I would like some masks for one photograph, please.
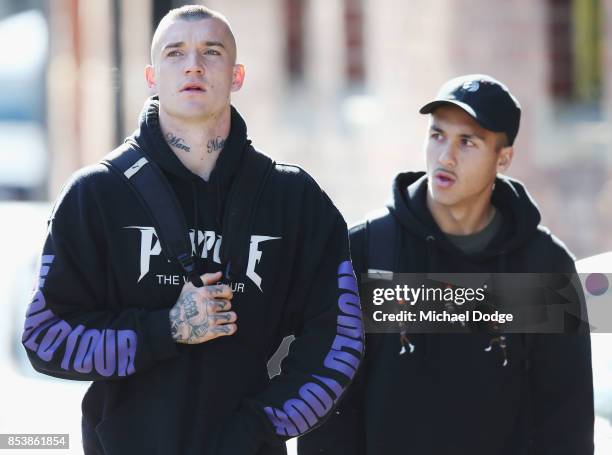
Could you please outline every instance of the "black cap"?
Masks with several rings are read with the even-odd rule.
[[[513,144],[519,129],[521,110],[520,104],[504,84],[489,76],[481,74],[470,74],[451,79],[442,86],[435,100],[428,103],[420,109],[420,113],[425,114],[431,113],[440,106],[450,104],[458,106],[474,118],[479,125],[488,130],[495,132],[506,132],[510,146]]]

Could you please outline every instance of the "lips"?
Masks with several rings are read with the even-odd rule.
[[[198,83],[188,83],[184,85],[183,86],[180,91],[183,92],[198,92],[202,93],[206,91],[203,85]]]
[[[434,181],[437,186],[441,188],[449,188],[454,184],[456,180],[455,176],[447,172],[443,171],[436,171],[434,174]]]

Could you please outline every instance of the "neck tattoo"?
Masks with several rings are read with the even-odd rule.
[[[207,146],[207,151],[209,154],[218,151],[222,150],[225,144],[226,140],[221,137],[222,136],[217,136],[217,137],[208,141]]]
[[[166,137],[167,140],[169,145],[177,148],[182,150],[186,152],[190,152],[190,147],[186,144],[185,144],[183,139],[175,136],[171,133],[168,133]]]

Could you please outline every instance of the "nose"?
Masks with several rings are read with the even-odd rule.
[[[440,165],[446,168],[454,168],[456,164],[456,146],[450,141],[443,145],[442,144],[442,149],[439,154],[438,161]]]
[[[200,75],[204,74],[204,67],[203,60],[197,52],[192,52],[188,54],[186,61],[185,72],[187,74],[195,74]]]

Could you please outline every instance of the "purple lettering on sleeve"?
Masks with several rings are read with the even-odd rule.
[[[341,262],[338,268],[337,274],[340,275],[354,275],[354,270],[351,261],[345,261]]]
[[[299,391],[300,396],[314,411],[318,417],[323,417],[326,413],[330,411],[333,405],[333,399],[323,388],[317,384],[310,382],[301,387]]]
[[[134,374],[135,370],[134,364],[137,344],[137,334],[132,330],[120,330],[117,332],[118,340],[118,376],[124,376]]]
[[[330,389],[335,395],[334,403],[339,399],[343,392],[342,386],[336,380],[329,378],[317,375],[313,375],[314,378],[318,380]]]
[[[337,351],[332,349],[327,355],[324,361],[324,366],[337,371],[345,375],[350,381],[354,376],[359,363],[359,358],[347,352],[341,351]]]
[[[343,293],[339,299],[339,307],[342,312],[347,314],[361,318],[361,310],[360,299],[357,295],[349,293]]]
[[[89,329],[84,332],[79,344],[74,362],[74,367],[75,371],[83,373],[88,373],[92,371],[93,367],[93,356],[97,345],[101,336],[100,331],[93,329]]]
[[[42,255],[41,260],[41,264],[46,264],[51,265],[53,262],[55,258],[55,255]],[[47,274],[43,275],[46,276],[46,275]],[[43,276],[42,274],[41,276]]]
[[[291,422],[289,418],[284,412],[274,408],[270,407],[266,407],[264,410],[271,422],[275,427],[277,434],[284,436],[293,437],[298,435],[298,431],[295,425]]]
[[[354,294],[358,294],[358,289],[356,279],[352,276],[342,276],[338,278],[338,287],[341,289],[347,290],[353,292]]]
[[[62,320],[61,320],[55,324],[48,330],[43,338],[37,351],[37,355],[43,360],[48,361],[52,359],[55,352],[71,332],[71,328],[69,324]]]
[[[46,306],[46,302],[45,298],[43,294],[40,290],[36,290],[34,293],[26,314],[26,316],[30,316],[42,310]]]
[[[74,329],[68,337],[67,342],[65,353],[61,364],[61,368],[65,370],[69,370],[70,361],[75,347],[78,339],[85,329],[85,325],[79,325]]]
[[[40,275],[39,275],[41,279],[47,275],[49,271],[50,267],[47,265],[41,265],[40,271]]]
[[[360,356],[363,352],[363,329],[360,302],[358,294],[357,284],[351,262],[346,260],[339,265],[337,281],[339,289],[350,291],[341,293],[338,299],[339,314],[337,318],[336,333],[331,348],[323,361],[324,367],[337,372],[347,377],[349,381],[353,379],[360,361]],[[298,436],[316,425],[319,419],[329,412],[343,393],[344,387],[334,379],[317,375],[313,375],[323,386],[310,382],[302,386],[298,392],[300,398],[290,398],[283,404],[283,411],[268,407],[264,409],[276,429],[276,433],[283,436]],[[345,347],[355,350],[359,356],[343,350]],[[325,386],[335,395],[335,399],[326,391]]]
[[[116,355],[115,351],[116,345],[116,341],[115,330],[107,329],[102,332],[102,338],[95,351],[94,358],[95,370],[101,375],[106,377],[110,376],[115,372],[116,366]]]
[[[23,343],[27,348],[34,352],[38,351],[38,344],[36,340],[41,332],[57,322],[59,319],[54,316],[51,318],[46,320],[33,331],[28,340]]]
[[[338,316],[338,334],[349,337],[357,339],[361,338],[363,332],[363,328],[362,319],[350,316],[344,316],[340,315],[342,316]]]
[[[54,318],[57,319],[53,313],[49,310],[45,310],[34,315],[28,317],[25,322],[23,335],[22,336],[22,342],[29,338],[32,332],[36,329],[40,327],[44,322]]]
[[[36,352],[39,358],[47,362],[52,361],[55,354],[62,344],[66,342],[61,368],[67,371],[71,369],[81,373],[89,373],[95,368],[96,372],[102,376],[107,377],[113,375],[117,369],[120,376],[134,374],[137,343],[137,336],[134,330],[96,329],[86,329],[84,325],[79,325],[73,329],[69,322],[60,319],[49,309],[44,309],[47,305],[46,296],[41,292],[55,257],[54,255],[42,255],[39,275],[39,289],[34,292],[27,311],[22,338],[23,345],[30,351]],[[46,330],[39,345],[37,341],[41,333]]]
[[[294,399],[288,400],[285,404],[285,410],[288,405],[296,409],[304,418],[309,427],[310,428],[316,424],[318,420],[317,416],[315,414],[314,410],[310,407],[308,403],[301,399]]]
[[[363,343],[361,340],[361,331],[360,333],[360,337],[357,339],[350,338],[345,336],[337,335],[334,339],[332,346],[332,349],[340,351],[344,348],[350,348],[360,353],[364,352],[363,351]]]
[[[299,433],[303,433],[307,431],[310,427],[307,422],[306,417],[301,412],[306,405],[300,400],[294,399],[290,399],[285,402],[283,409],[284,411],[291,420],[297,427]],[[315,418],[314,414],[311,410],[309,417]]]
[[[47,276],[50,269],[50,266],[53,262],[56,256],[52,255],[43,255],[41,258],[41,264],[39,274],[39,280],[37,286],[40,289],[44,288],[45,281],[45,277]]]

